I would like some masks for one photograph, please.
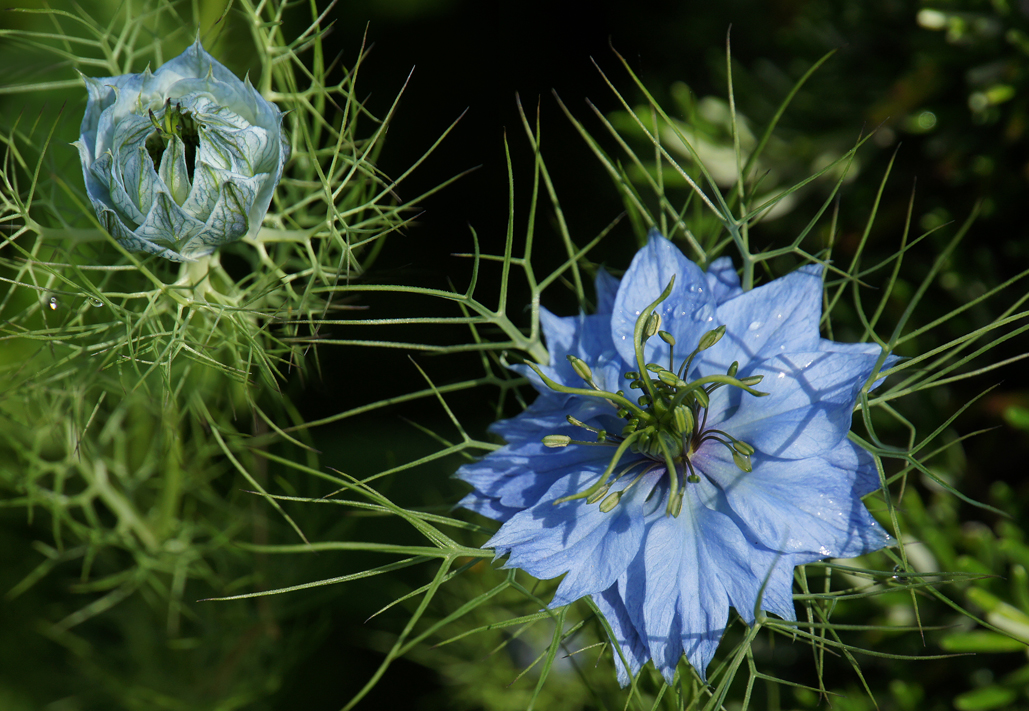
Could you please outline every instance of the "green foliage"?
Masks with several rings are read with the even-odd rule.
[[[903,118],[874,135],[802,127],[835,56],[804,66],[769,104],[748,70],[722,54],[725,95],[695,96],[679,79],[660,86],[635,74],[628,61],[603,78],[620,108],[583,117],[557,101],[614,189],[590,208],[611,221],[599,234],[583,234],[556,181],[546,125],[521,112],[523,134],[508,151],[509,218],[500,253],[483,253],[477,233],[450,287],[374,284],[367,278],[387,235],[407,227],[414,213],[393,192],[410,171],[389,179],[376,166],[393,111],[373,117],[357,87],[364,51],[346,68],[330,56],[325,40],[332,12],[311,3],[210,4],[150,1],[13,13],[0,52],[24,51],[32,68],[2,89],[0,151],[0,556],[5,604],[0,610],[0,708],[38,708],[59,698],[64,708],[297,708],[306,668],[336,708],[376,704],[376,694],[416,677],[436,685],[404,687],[413,707],[514,709],[1005,708],[1027,703],[1029,619],[1027,491],[971,449],[980,441],[1023,452],[1029,433],[1025,391],[985,389],[1023,359],[1028,314],[1024,264],[979,272],[967,244],[980,238],[976,212],[897,185],[895,157],[882,150],[900,133],[925,139],[926,159],[960,166],[953,185],[1000,188],[982,212],[1009,210],[1006,147],[952,135],[965,120],[929,81],[898,107],[870,109]],[[824,333],[838,340],[873,342],[905,359],[866,382],[851,437],[877,456],[883,487],[867,504],[898,541],[896,548],[858,560],[814,563],[796,570],[797,624],[765,617],[750,629],[734,618],[705,687],[684,663],[673,687],[647,667],[629,690],[617,688],[604,620],[585,601],[561,610],[545,609],[557,583],[498,568],[480,547],[495,525],[451,510],[458,492],[444,479],[458,463],[498,448],[485,425],[524,406],[531,393],[506,364],[549,361],[538,324],[541,303],[591,307],[590,279],[601,262],[610,267],[655,225],[701,263],[732,254],[747,289],[810,261],[826,264]],[[77,177],[72,141],[86,93],[72,69],[94,76],[139,71],[176,54],[198,34],[207,48],[285,110],[293,155],[260,235],[184,266],[124,252],[97,224]],[[1025,18],[1002,2],[928,4],[918,16],[934,77],[968,77],[968,121],[1021,136]],[[377,385],[371,402],[314,407],[307,402],[337,370]],[[935,40],[1002,67],[993,74],[956,71]],[[347,679],[336,681],[340,665],[313,657],[342,646]],[[328,618],[344,610],[345,639],[329,638]],[[515,170],[518,153],[533,155],[531,175]],[[354,309],[375,298],[390,306],[366,315]],[[896,81],[918,89],[915,67]],[[425,381],[408,387],[403,368]]]
[[[67,102],[62,114],[43,108],[33,121],[23,111],[4,129],[0,200],[0,390],[0,507],[20,514],[33,530],[35,565],[4,586],[8,602],[38,594],[48,579],[64,579],[69,593],[39,615],[44,633],[110,680],[110,699],[123,695],[122,683],[174,697],[176,672],[158,673],[171,649],[203,643],[209,660],[232,656],[233,635],[214,631],[222,618],[229,628],[252,625],[251,614],[194,610],[198,589],[222,593],[251,585],[260,578],[254,556],[234,544],[267,539],[270,516],[286,523],[302,541],[303,533],[265,489],[275,473],[259,455],[275,453],[317,467],[318,455],[306,434],[288,435],[282,429],[301,421],[291,398],[309,378],[320,379],[319,319],[354,307],[339,296],[339,286],[363,277],[386,235],[404,226],[411,205],[397,201],[392,190],[408,174],[388,179],[375,166],[393,110],[381,118],[371,115],[356,96],[363,49],[351,67],[329,66],[324,51],[325,19],[312,4],[307,22],[289,37],[285,28],[304,15],[284,3],[238,4],[220,14],[158,0],[123,4],[109,17],[77,9],[26,10],[22,27],[0,31],[4,42],[29,54],[60,59],[58,78],[4,87],[4,94]],[[182,265],[125,252],[99,225],[84,194],[70,142],[86,90],[74,73],[111,76],[156,66],[199,35],[211,50],[243,45],[259,90],[289,112],[285,124],[294,152],[261,233],[195,263]],[[170,704],[176,708],[235,708],[268,694],[279,677],[234,664],[220,690]],[[141,654],[153,668],[123,679],[115,659],[93,658],[98,632],[106,628],[127,641],[145,627],[160,630]],[[250,507],[240,486],[264,496],[271,509]],[[260,675],[267,682],[254,687],[245,679]]]

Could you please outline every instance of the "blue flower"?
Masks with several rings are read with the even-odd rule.
[[[596,279],[598,306],[596,314],[562,318],[541,309],[542,326],[552,358],[549,366],[518,366],[540,394],[524,413],[492,427],[508,444],[457,473],[474,488],[460,504],[504,524],[485,546],[540,580],[563,577],[550,606],[557,607],[590,595],[607,620],[629,668],[615,655],[618,678],[623,686],[650,659],[669,683],[683,654],[703,680],[727,624],[730,606],[749,625],[760,609],[794,621],[793,567],[829,557],[851,557],[887,546],[891,540],[860,500],[880,485],[872,457],[847,438],[856,400],[882,352],[876,345],[836,343],[819,337],[823,286],[820,267],[808,266],[745,293],[729,258],[717,259],[706,274],[654,231],[620,282],[602,271]]]
[[[205,51],[198,40],[178,57],[151,71],[104,78],[83,77],[89,95],[77,145],[87,193],[102,226],[128,250],[153,253],[175,261],[194,261],[226,243],[257,235],[291,149],[281,128],[283,114],[246,81],[242,81]]]

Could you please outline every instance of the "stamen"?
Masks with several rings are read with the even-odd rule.
[[[739,362],[733,362],[724,375],[708,375],[689,382],[688,377],[695,358],[718,343],[727,331],[724,324],[701,335],[697,346],[676,370],[674,353],[675,336],[660,329],[661,315],[655,310],[671,293],[675,281],[674,276],[658,298],[637,316],[633,337],[637,370],[624,373],[630,391],[639,391],[634,403],[621,389],[614,393],[601,390],[594,381],[589,365],[581,359],[568,354],[567,359],[588,388],[575,388],[558,384],[543,374],[539,366],[528,364],[545,383],[557,392],[600,398],[610,403],[625,424],[618,436],[589,425],[568,414],[567,421],[596,435],[597,442],[579,442],[566,435],[550,435],[544,438],[544,445],[557,448],[577,444],[617,446],[605,471],[593,485],[577,493],[557,499],[554,504],[585,498],[588,504],[598,504],[602,513],[613,510],[628,490],[648,472],[662,466],[668,477],[666,515],[679,516],[687,485],[700,483],[701,477],[691,459],[703,442],[714,441],[729,449],[736,465],[744,472],[751,472],[750,456],[756,451],[752,446],[720,430],[707,428],[711,393],[723,386],[733,386],[758,397],[769,394],[754,389],[764,378],[758,374],[737,380]],[[644,353],[647,341],[656,334],[669,346],[668,367],[645,361]],[[641,465],[646,465],[625,488],[611,491],[613,484]],[[622,458],[629,450],[641,456],[621,469],[612,481],[612,474]]]

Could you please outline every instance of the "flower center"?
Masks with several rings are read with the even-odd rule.
[[[571,355],[567,356],[574,370],[584,381],[586,388],[570,388],[549,379],[534,364],[529,366],[555,391],[605,399],[617,408],[617,416],[626,421],[619,434],[592,427],[569,415],[568,422],[596,434],[596,441],[577,441],[566,435],[547,435],[542,442],[549,447],[564,447],[572,444],[614,446],[616,450],[605,472],[595,484],[580,492],[556,500],[554,504],[585,497],[588,503],[600,502],[601,511],[611,511],[637,481],[663,463],[669,478],[670,491],[666,514],[676,516],[680,513],[686,484],[701,481],[691,460],[704,441],[715,441],[729,449],[736,465],[745,472],[751,471],[750,457],[755,448],[723,431],[707,427],[711,393],[728,384],[758,397],[768,394],[752,388],[763,380],[761,375],[737,379],[738,362],[734,362],[724,375],[711,375],[687,381],[690,368],[697,355],[715,345],[725,333],[724,325],[705,333],[694,350],[675,368],[675,337],[661,328],[661,317],[654,309],[670,295],[674,282],[674,276],[661,295],[638,316],[634,331],[634,349],[638,370],[625,373],[629,389],[641,391],[634,403],[622,389],[612,393],[597,386],[589,367],[583,360]],[[644,352],[647,341],[657,334],[669,347],[668,366],[646,362]],[[623,455],[630,450],[645,457],[634,461],[614,474]],[[628,485],[617,491],[609,491],[613,485],[634,470],[636,475]]]
[[[194,173],[196,152],[199,145],[199,125],[188,110],[183,110],[180,103],[172,107],[171,100],[167,99],[160,118],[151,109],[148,115],[156,130],[146,137],[145,146],[154,164],[155,170],[159,169],[163,155],[172,139],[176,136],[184,145],[185,161],[188,178],[192,182]]]

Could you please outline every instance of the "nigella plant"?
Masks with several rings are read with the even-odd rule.
[[[621,652],[615,654],[619,681],[624,685],[650,659],[669,683],[683,654],[702,680],[727,625],[730,606],[749,625],[769,612],[789,621],[796,619],[792,595],[793,567],[829,557],[847,558],[884,547],[892,541],[861,501],[880,485],[873,458],[848,438],[856,398],[885,361],[878,345],[839,343],[819,337],[822,291],[821,266],[808,266],[744,293],[729,258],[717,259],[706,273],[655,231],[620,282],[602,271],[596,281],[598,306],[596,314],[562,318],[540,310],[552,361],[549,366],[518,365],[540,394],[527,411],[492,428],[508,444],[475,463],[465,465],[457,475],[474,487],[461,504],[504,524],[486,545],[513,566],[544,580],[564,575],[550,606],[557,607],[590,595],[605,617]]]
[[[156,254],[175,261],[193,261],[216,250],[220,246],[258,232],[291,149],[281,128],[283,114],[246,80],[242,81],[206,52],[198,40],[182,54],[156,70],[104,78],[84,78],[89,95],[78,142],[86,190],[102,226],[128,250]]]

